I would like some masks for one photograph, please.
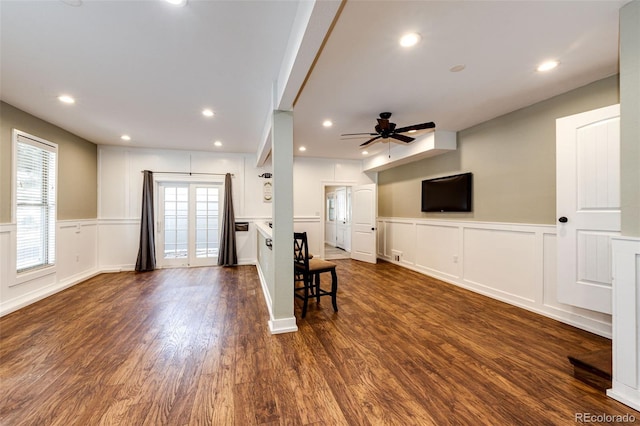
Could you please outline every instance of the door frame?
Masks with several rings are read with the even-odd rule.
[[[214,185],[220,185],[221,189],[219,193],[220,217],[222,221],[222,208],[224,201],[224,176],[220,177],[216,176],[192,176],[192,175],[178,176],[180,175],[157,172],[153,177],[154,207],[154,226],[156,240],[160,230],[159,222],[161,220],[159,216],[160,208],[160,194],[159,190],[162,184],[172,183],[189,186],[193,184]],[[163,248],[159,244],[155,244],[155,249],[156,259],[162,259]],[[164,266],[160,265],[159,269],[183,267],[196,267],[201,265],[193,265],[189,264],[189,259],[187,259],[187,265],[183,266],[178,266],[168,265]]]
[[[325,231],[326,213],[326,188],[329,187],[338,186],[349,187],[353,190],[353,187],[358,185],[357,182],[351,181],[321,181],[321,194],[322,200],[321,204],[323,208],[321,209],[320,214],[320,229],[321,243],[319,249],[319,257],[324,259],[325,255],[324,242]]]

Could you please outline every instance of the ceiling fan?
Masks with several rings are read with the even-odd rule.
[[[388,112],[382,112],[377,120],[378,123],[375,127],[375,133],[359,133],[343,134],[340,136],[358,136],[365,135],[374,137],[361,144],[360,147],[365,147],[379,139],[383,139],[392,138],[407,143],[412,142],[415,138],[401,134],[401,133],[426,129],[431,129],[435,128],[435,122],[429,122],[398,128],[396,128],[396,124],[389,121],[392,113]]]

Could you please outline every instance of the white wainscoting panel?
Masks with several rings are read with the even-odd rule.
[[[540,314],[606,337],[611,337],[611,316],[559,303],[556,296],[556,227],[552,225],[518,224],[408,218],[382,218],[378,219],[378,257],[391,262],[496,299]],[[395,261],[393,255],[398,251],[402,252],[401,261]]]
[[[535,251],[535,233],[498,229],[481,229],[466,227],[463,232],[464,246],[464,281],[472,285],[489,289],[502,293],[505,297],[519,299],[523,302],[534,302],[536,293],[535,284],[537,271],[541,269]]]
[[[135,267],[139,245],[140,223],[140,219],[100,219],[98,226],[98,248],[99,268],[104,272],[133,271]]]
[[[57,273],[59,281],[73,280],[77,276],[86,276],[87,273],[95,273],[97,269],[97,222],[94,220],[82,220],[78,221],[69,220],[58,222],[58,229],[57,240],[58,244],[57,259],[58,268]]]
[[[324,237],[321,233],[321,225],[319,216],[314,216],[302,217],[294,216],[294,232],[307,232],[309,252],[315,255],[321,254],[321,247],[324,243]]]
[[[393,258],[394,253],[392,251],[398,254],[400,258],[399,263],[406,263],[410,265],[415,264],[415,229],[416,225],[410,222],[398,221],[391,221],[386,228],[386,234],[387,242],[384,254],[386,257]]]
[[[462,252],[461,249],[461,228],[454,226],[450,226],[439,224],[433,224],[417,223],[415,235],[416,243],[416,267],[454,279],[461,279]]]
[[[67,220],[57,222],[56,249],[57,256],[55,268],[28,273],[18,277],[15,270],[16,256],[16,228],[14,224],[0,225],[0,316],[5,315],[83,281],[97,274],[97,224],[95,220]]]
[[[109,272],[134,270],[138,251],[140,224],[139,219],[101,219],[98,226],[98,263],[101,271]],[[257,256],[256,241],[257,237],[256,222],[265,223],[271,219],[264,217],[244,217],[236,216],[236,222],[249,222],[249,232],[236,232],[236,242],[238,254],[238,264],[243,265],[251,265],[256,264]],[[304,231],[308,232],[310,252],[319,253],[322,240],[319,234],[320,224],[318,216],[309,218],[294,218],[294,230],[299,231]]]
[[[619,237],[612,240],[613,260],[613,308],[613,367],[612,388],[606,393],[613,398],[640,411],[640,239]]]

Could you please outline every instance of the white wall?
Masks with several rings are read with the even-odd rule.
[[[257,175],[271,171],[271,166],[256,167],[255,155],[249,154],[225,154],[169,150],[153,150],[105,146],[100,146],[98,153],[98,186],[98,255],[100,271],[133,270],[137,258],[142,190],[142,170],[163,171],[190,171],[194,173],[233,173],[234,212],[237,221],[250,221],[249,232],[236,232],[239,264],[254,264],[257,258],[256,243],[257,234],[254,222],[259,221],[264,222],[271,218],[271,204],[262,201],[262,187],[265,180]],[[308,233],[310,251],[318,253],[323,239],[320,222],[324,207],[324,185],[328,183],[342,183],[358,184],[371,183],[372,179],[363,173],[361,160],[336,160],[295,157],[294,162],[294,230]]]
[[[244,154],[221,154],[209,152],[197,152],[170,150],[153,150],[105,146],[100,146],[98,154],[98,175],[99,266],[102,271],[134,270],[138,248],[142,190],[142,170],[150,170],[156,172],[228,173],[235,175],[232,181],[235,221],[264,221],[271,217],[271,204],[262,202],[262,187],[264,179],[257,177],[262,173],[271,171],[269,167],[255,168],[255,156]],[[250,223],[249,232],[236,232],[239,264],[255,264],[256,254],[256,228]],[[176,178],[186,176],[176,174]]]
[[[321,252],[324,242],[323,227],[321,221],[325,220],[325,186],[358,185],[375,183],[375,173],[368,174],[363,172],[363,163],[358,160],[341,160],[297,157],[294,160],[294,231],[299,232],[308,232],[309,251],[316,254]]]
[[[479,293],[607,337],[611,337],[611,316],[558,303],[556,295],[556,227],[552,225],[537,225],[444,220],[393,218],[378,218],[378,257]],[[398,261],[394,255],[400,256]]]

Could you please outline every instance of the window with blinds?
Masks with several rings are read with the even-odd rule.
[[[16,130],[14,134],[14,144],[16,156],[16,177],[15,205],[17,232],[17,259],[16,266],[19,273],[55,265],[56,190],[56,181],[57,145],[41,139]]]

